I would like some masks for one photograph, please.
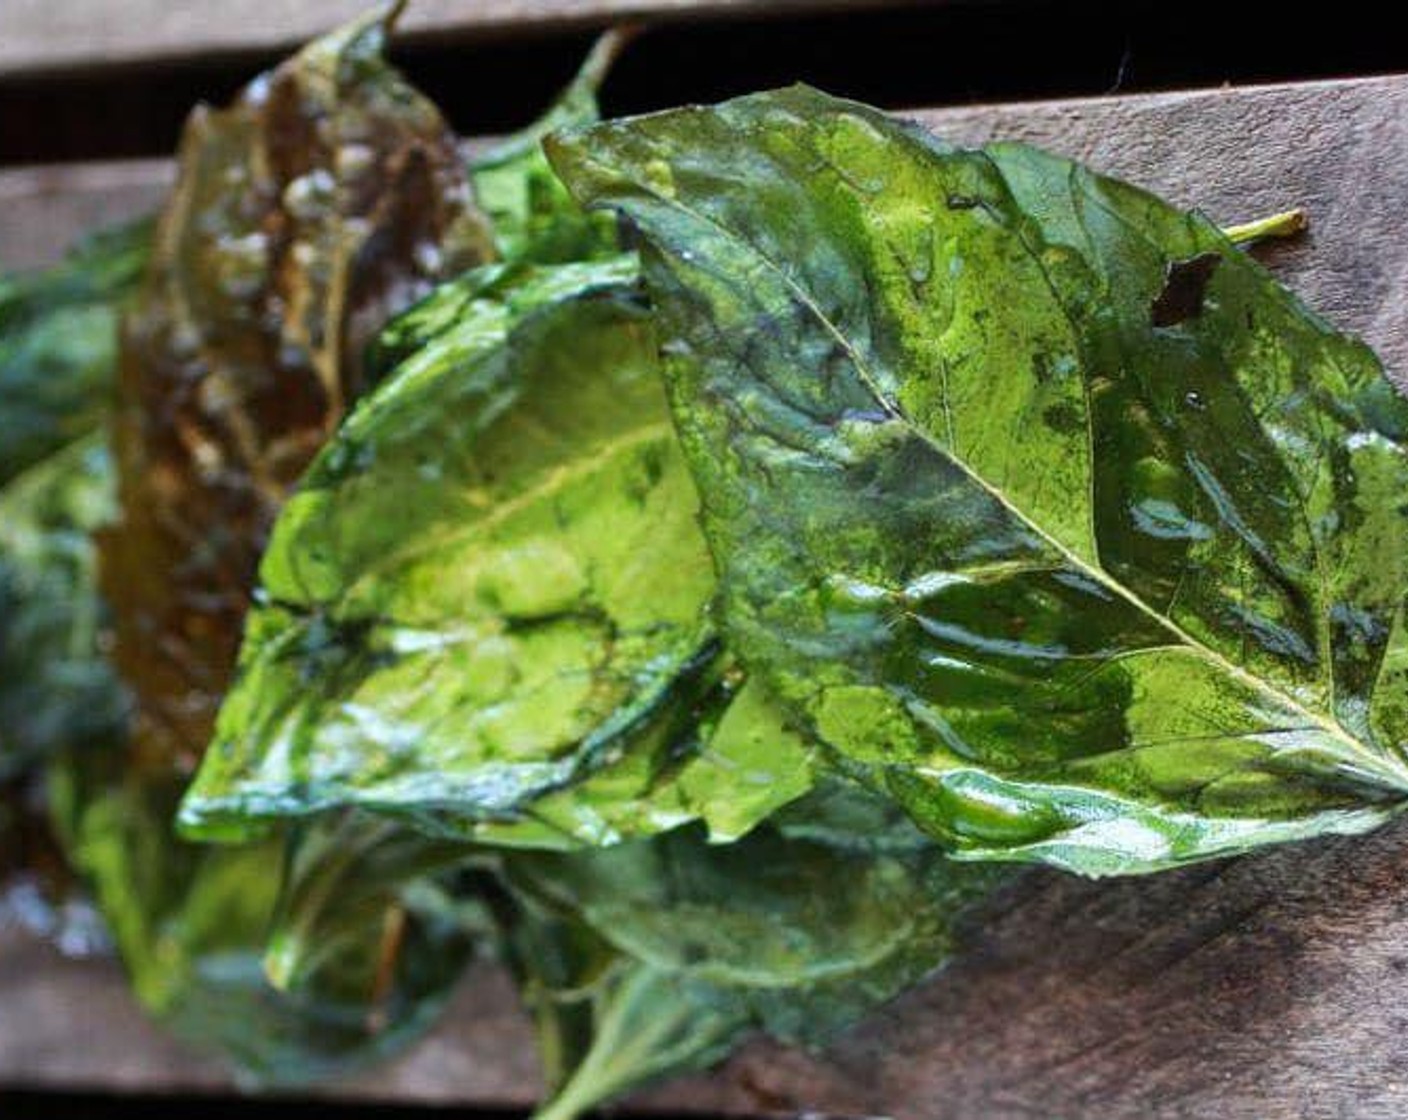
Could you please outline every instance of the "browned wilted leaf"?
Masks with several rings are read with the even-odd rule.
[[[426,293],[436,281],[489,255],[486,226],[476,209],[451,134],[436,109],[385,62],[381,51],[398,6],[392,5],[318,41],[250,84],[228,110],[196,109],[181,142],[179,179],[161,217],[144,290],[124,325],[116,434],[122,519],[102,542],[103,586],[116,611],[118,665],[139,702],[139,752],[151,761],[189,766],[204,748],[214,710],[232,669],[255,570],[274,514],[287,492],[363,385],[361,350],[386,317]]]

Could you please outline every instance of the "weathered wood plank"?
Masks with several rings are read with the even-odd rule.
[[[155,211],[174,178],[175,166],[169,158],[120,162],[63,164],[0,170],[0,264],[8,268],[34,268],[55,262],[79,233],[113,224]]]
[[[217,6],[149,0],[6,0],[0,7],[0,76],[89,69],[95,67],[277,50],[304,41],[366,10],[370,0],[226,0]],[[895,5],[894,0],[688,0],[415,0],[401,17],[400,29],[410,41],[437,35],[480,36],[527,33],[569,27],[602,27],[630,20],[662,21],[715,16],[775,15],[786,12]]]
[[[1408,1115],[1408,1081],[1399,1062],[1408,1021],[1408,825],[1407,821],[1366,838],[1326,841],[1152,878],[1095,884],[1045,872],[1031,872],[1000,899],[961,962],[857,1027],[819,1057],[756,1042],[711,1075],[682,1079],[639,1096],[640,1108],[743,1111],[816,1109],[913,1117],[1395,1117]],[[1279,274],[1314,307],[1377,346],[1401,386],[1408,379],[1408,77],[1339,83],[928,112],[921,116],[935,131],[965,142],[1000,136],[1034,140],[1136,181],[1228,222],[1299,204],[1311,211],[1314,233],[1269,255]],[[0,1082],[211,1086],[215,1072],[184,1060],[138,1021],[110,968],[59,963],[12,941],[0,943]],[[529,1043],[502,976],[477,970],[437,1035],[402,1062],[339,1089],[361,1095],[510,1103],[532,1095]]]

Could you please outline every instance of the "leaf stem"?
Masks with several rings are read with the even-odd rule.
[[[616,26],[603,33],[594,43],[573,84],[583,86],[594,94],[598,91],[608,73],[625,49],[644,29],[644,25],[637,23],[629,23]]]
[[[1234,244],[1245,245],[1268,239],[1286,239],[1298,236],[1309,228],[1309,217],[1304,209],[1295,208],[1253,221],[1226,227],[1222,231]]]

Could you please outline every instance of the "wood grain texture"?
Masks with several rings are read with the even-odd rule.
[[[5,0],[0,6],[0,76],[73,71],[97,67],[278,50],[302,42],[365,11],[369,0],[222,0],[217,10],[203,0]],[[700,0],[414,0],[398,23],[407,38],[520,34],[566,27],[602,27],[633,20],[659,21],[722,16],[753,16],[843,8],[896,6],[895,0]]]
[[[863,1022],[818,1056],[755,1042],[710,1075],[685,1078],[637,1096],[634,1108],[746,1112],[820,1110],[930,1120],[1044,1117],[1402,1117],[1408,1111],[1408,820],[1366,838],[1329,840],[1144,879],[1095,884],[1039,870],[1027,874],[997,900],[959,963]],[[1299,86],[925,112],[925,124],[954,140],[1022,138],[1083,159],[1230,222],[1301,204],[1312,214],[1313,234],[1265,254],[1280,276],[1316,310],[1373,343],[1402,387],[1408,378],[1408,77]],[[0,939],[0,1083],[212,1085],[216,1072],[183,1059],[138,1020],[110,967],[58,963],[14,939]],[[530,1042],[503,977],[483,968],[469,978],[444,1026],[413,1055],[336,1091],[368,1096],[517,1104],[533,1095]]]
[[[0,170],[0,264],[7,268],[35,268],[56,262],[75,237],[83,231],[121,222],[156,210],[176,174],[173,161],[162,159],[104,163],[78,163]]]

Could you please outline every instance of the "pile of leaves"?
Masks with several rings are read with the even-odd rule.
[[[659,1075],[716,1061],[752,1031],[814,1044],[937,969],[1013,864],[1040,862],[1090,876],[1141,873],[1307,837],[1372,829],[1408,803],[1408,520],[1408,411],[1370,351],[1309,313],[1238,245],[1274,225],[1231,232],[1067,160],[1015,143],[960,150],[875,110],[801,87],[600,124],[594,93],[623,37],[607,36],[545,119],[466,163],[438,113],[381,58],[393,12],[378,12],[310,46],[219,111],[197,110],[182,142],[180,179],[160,219],[85,245],[57,270],[0,288],[0,768],[25,819],[41,772],[53,830],[101,909],[143,1002],[262,1083],[317,1076],[392,1049],[425,1028],[471,956],[492,951],[511,966],[539,1033],[552,1117],[568,1117]]]

